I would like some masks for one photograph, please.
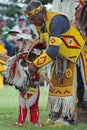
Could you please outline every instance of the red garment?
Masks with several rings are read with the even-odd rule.
[[[30,110],[30,122],[34,123],[37,122],[38,122],[39,116],[39,111],[38,104],[40,92],[39,91],[39,87],[37,86],[32,86],[32,88],[34,88],[38,87],[38,96],[34,104],[29,108]],[[18,119],[18,123],[24,123],[27,115],[28,110],[25,106],[25,108],[22,108],[22,106],[19,106],[19,110]],[[27,94],[28,99],[31,95],[32,97],[32,94]],[[24,95],[25,94],[20,95],[23,97]],[[26,100],[26,99],[25,98],[25,100]]]

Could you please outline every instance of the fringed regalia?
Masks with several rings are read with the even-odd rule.
[[[50,115],[49,117],[51,121],[56,122],[54,121],[59,122],[64,124],[68,123],[72,123],[72,120],[74,124],[76,122],[76,103],[77,105],[76,96],[76,90],[77,86],[76,75],[76,62],[84,45],[85,41],[80,34],[76,28],[70,22],[70,28],[65,32],[61,34],[61,37],[50,36],[48,40],[45,40],[49,42],[49,46],[55,46],[53,47],[59,46],[58,54],[57,55],[54,59],[55,59],[53,66],[51,78],[51,82],[52,82],[54,87],[54,91],[49,90],[47,109],[49,112],[50,110]],[[46,53],[42,53],[37,59],[35,59],[33,63],[39,68],[42,67],[52,61],[51,57]],[[46,28],[49,35],[50,33],[50,24],[54,17],[54,16],[58,15],[58,13],[52,12],[47,12],[46,17]],[[47,38],[46,35],[46,33],[43,33],[40,35],[44,37],[42,38]]]
[[[59,116],[61,112],[61,115],[57,121],[56,119],[56,122],[61,120],[65,118],[66,117],[67,117],[69,121],[70,120],[74,119],[76,116],[75,117],[76,112],[75,114],[76,108],[76,90],[77,86],[76,81],[76,69],[75,64],[69,61],[60,55],[59,54],[54,62],[53,68],[52,71],[51,82],[53,83],[54,87],[54,91],[51,91],[49,88],[49,95],[48,99],[47,110],[51,112],[56,113],[57,113]],[[55,121],[55,117],[51,120]]]

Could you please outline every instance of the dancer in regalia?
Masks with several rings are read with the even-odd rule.
[[[48,100],[47,109],[49,112],[49,118],[46,123],[54,123],[54,125],[65,124],[75,124],[76,120],[76,104],[77,106],[76,99],[76,89],[77,85],[76,76],[76,62],[79,55],[84,45],[85,41],[77,29],[73,26],[65,15],[60,14],[57,12],[51,12],[47,11],[45,7],[38,1],[36,1],[32,0],[27,6],[24,12],[25,15],[27,19],[30,23],[35,24],[39,32],[40,36],[40,38],[44,39],[45,42],[47,42],[47,48],[45,52],[44,52],[38,57],[32,62],[34,63],[29,64],[29,68],[33,71],[35,72],[38,68],[40,68],[44,66],[53,60],[53,66],[52,70],[51,81],[54,87],[53,91],[50,91],[50,88],[49,91]]]

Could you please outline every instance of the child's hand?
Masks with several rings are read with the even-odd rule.
[[[49,84],[49,87],[52,92],[54,89],[54,87],[51,81]]]
[[[37,71],[37,67],[31,62],[29,62],[29,67],[30,71],[35,72]]]

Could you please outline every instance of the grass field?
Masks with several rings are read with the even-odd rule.
[[[0,89],[0,130],[34,130],[39,129],[41,128],[36,128],[29,123],[28,120],[29,122],[29,118],[27,115],[27,119],[26,122],[23,127],[20,127],[14,126],[14,122],[15,123],[17,119],[18,109],[18,92],[14,87],[10,86],[7,85],[6,87],[5,85],[3,89]],[[40,100],[39,104],[40,112],[40,121],[42,122],[47,120],[48,116],[48,114],[46,110],[47,98],[47,91],[48,90],[44,89],[44,87],[40,87]],[[57,127],[53,127],[50,125],[42,125],[44,126],[40,129],[45,130],[55,130],[53,129],[58,130],[87,130],[87,124],[83,124],[81,123],[76,126],[65,126]]]

